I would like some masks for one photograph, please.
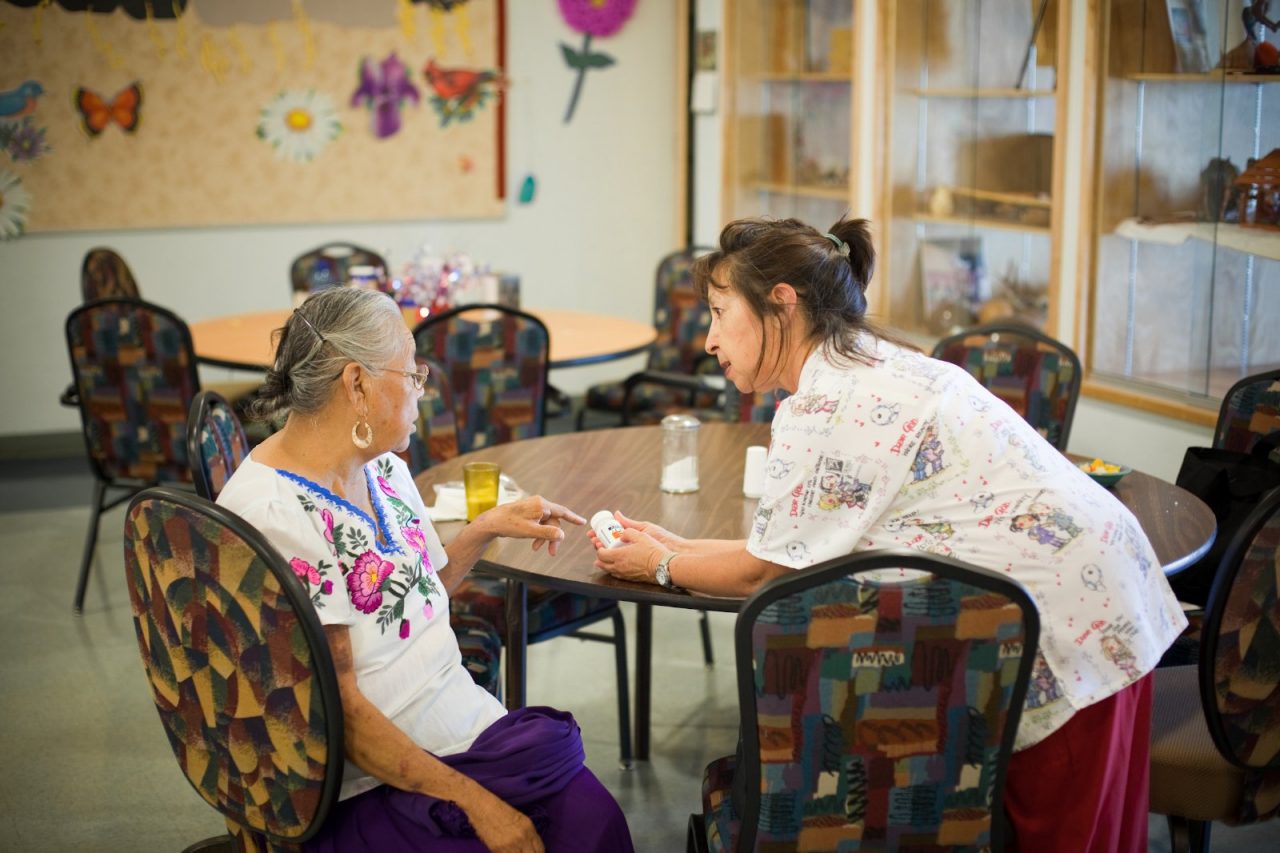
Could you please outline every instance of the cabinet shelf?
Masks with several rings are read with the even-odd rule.
[[[905,90],[909,94],[924,98],[963,98],[1020,99],[1050,97],[1055,95],[1055,90],[1032,90],[1013,88],[938,87],[940,88],[912,88]]]
[[[1002,230],[1043,235],[1047,236],[1051,233],[1050,226],[1031,225],[1004,220],[985,217],[943,216],[927,213],[916,213],[910,218],[914,221],[927,224],[950,225],[974,228]]]
[[[1260,74],[1226,73],[1222,71],[1200,73],[1142,72],[1125,74],[1123,79],[1141,82],[1198,83],[1259,84],[1280,83],[1280,74]]]
[[[1180,245],[1189,239],[1212,243],[1240,252],[1280,261],[1280,231],[1248,227],[1225,223],[1187,221],[1183,222],[1156,222],[1144,221],[1137,218],[1129,218],[1120,222],[1113,232],[1118,236],[1139,242],[1169,245]]]
[[[849,188],[836,186],[793,184],[770,182],[754,182],[749,185],[750,189],[760,192],[800,196],[812,198],[828,199],[838,201],[848,201],[850,197]]]

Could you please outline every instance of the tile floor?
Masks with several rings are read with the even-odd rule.
[[[82,463],[0,464],[0,666],[0,851],[178,851],[191,842],[221,832],[221,819],[194,793],[178,770],[152,706],[137,653],[123,577],[122,507],[106,515],[83,616],[72,615],[71,599],[88,512],[89,481]],[[630,821],[637,850],[651,853],[683,851],[687,815],[698,805],[701,770],[709,760],[734,750],[737,722],[731,651],[732,615],[711,614],[718,663],[711,670],[703,666],[695,613],[659,609],[655,615],[655,688],[651,761],[626,772],[618,768],[611,646],[562,638],[530,648],[529,701],[573,710],[585,733],[588,763],[619,800]],[[1214,827],[1214,850],[1248,852],[1280,849],[1280,822],[1245,828]],[[1168,850],[1163,819],[1153,816],[1151,851]]]

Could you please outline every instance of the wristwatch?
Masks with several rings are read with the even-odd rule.
[[[660,560],[655,569],[655,581],[661,586],[667,589],[674,590],[679,589],[673,582],[670,574],[669,565],[677,554],[675,551],[668,551]]]

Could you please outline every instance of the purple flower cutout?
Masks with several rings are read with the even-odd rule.
[[[591,68],[607,68],[615,63],[614,57],[602,52],[590,50],[592,38],[596,36],[604,37],[614,35],[630,17],[635,8],[636,0],[558,0],[560,12],[566,23],[576,31],[585,34],[580,51],[565,43],[561,43],[562,54],[567,65],[578,72],[564,120],[565,125],[570,122],[576,109],[586,71]]]
[[[373,551],[367,551],[356,560],[353,570],[347,575],[346,581],[353,605],[363,613],[371,613],[377,610],[382,602],[381,586],[394,569],[394,564],[383,559]]]
[[[410,82],[407,68],[393,52],[381,62],[376,73],[368,56],[362,60],[359,71],[359,84],[351,99],[351,107],[362,105],[372,109],[373,132],[376,138],[382,139],[393,135],[401,129],[400,112],[406,100],[418,105],[420,99],[418,89]]]
[[[5,147],[12,160],[16,162],[33,161],[52,151],[46,140],[46,128],[38,128],[33,124],[30,116],[24,118],[19,125],[9,125]]]

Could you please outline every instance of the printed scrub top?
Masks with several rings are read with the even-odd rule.
[[[782,402],[774,418],[764,494],[757,509],[747,547],[756,557],[798,569],[857,550],[903,547],[945,555],[1010,574],[1029,589],[1041,617],[1040,648],[1015,747],[1032,746],[1064,724],[1076,711],[1116,693],[1148,672],[1187,623],[1150,545],[1131,512],[1044,440],[1027,422],[960,368],[881,341],[873,344],[879,360],[874,366],[850,364],[820,347],[804,363],[797,392]]]
[[[364,466],[378,525],[360,509],[304,477],[258,463],[250,455],[233,474],[217,502],[248,520],[282,553],[309,592],[322,625],[348,625],[358,684],[364,695],[419,746],[439,756],[465,751],[479,734],[506,712],[494,697],[476,685],[462,665],[456,638],[449,624],[449,597],[436,573],[448,560],[406,466],[390,453]],[[380,782],[347,761],[340,796],[343,800],[374,787]]]

